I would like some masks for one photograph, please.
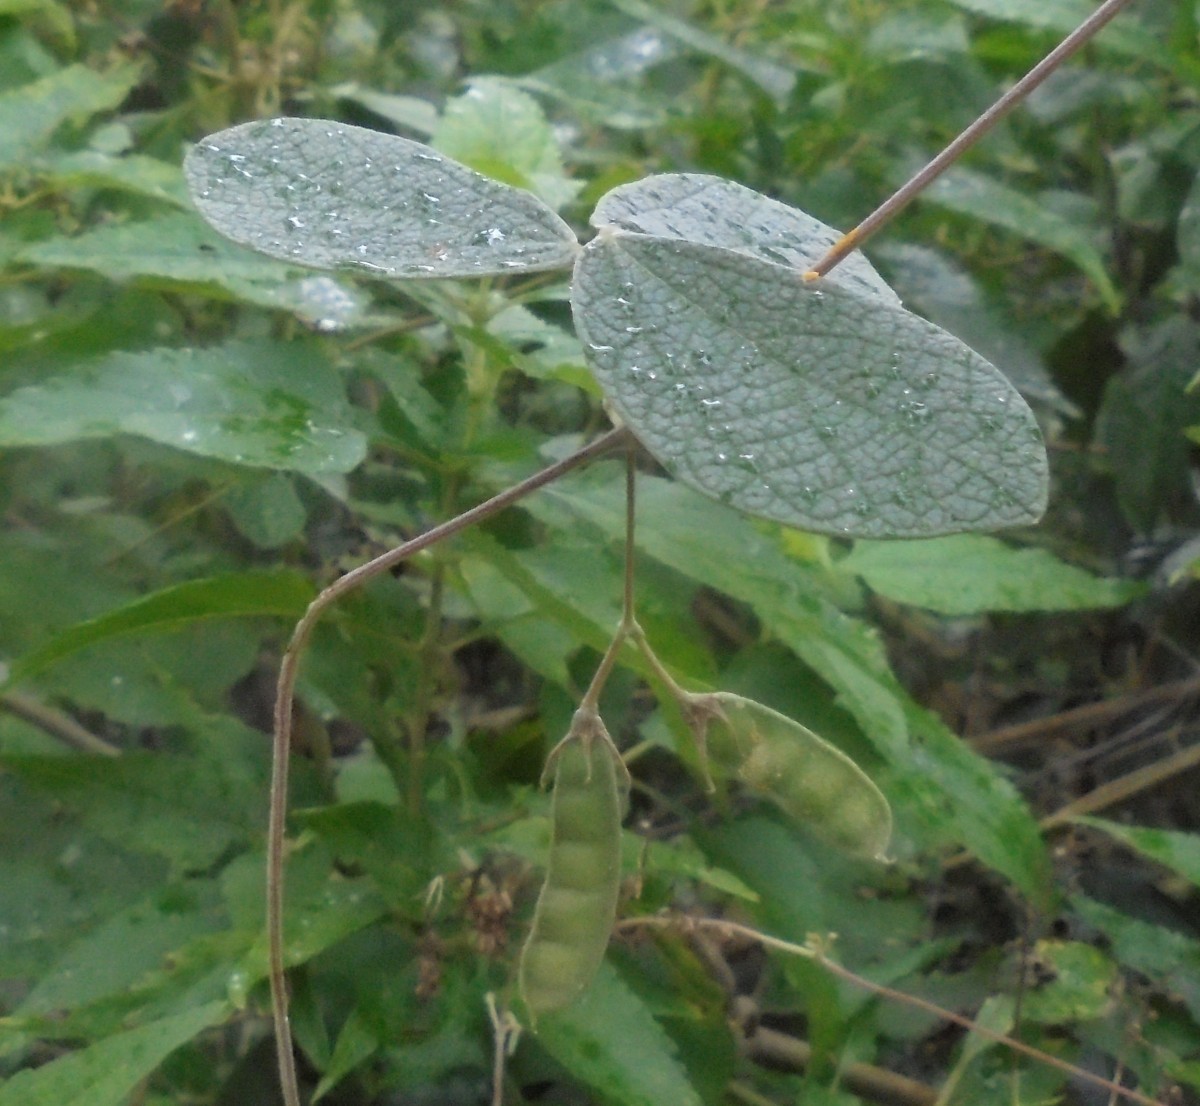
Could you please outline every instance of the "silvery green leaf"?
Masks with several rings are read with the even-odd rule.
[[[494,275],[568,267],[579,248],[572,231],[555,213],[532,194],[487,178],[416,141],[335,122],[288,117],[243,124],[210,136],[191,149],[184,166],[192,196],[204,217],[226,237],[274,257],[317,268],[355,268],[387,278],[440,278]]]
[[[842,234],[801,211],[738,184],[713,176],[698,174],[667,174],[651,176],[613,189],[602,198],[589,221],[598,228],[609,226],[645,235],[691,241],[732,250],[769,262],[803,271],[813,265]],[[854,252],[824,279],[825,285],[839,286],[896,307],[901,303],[898,296],[860,253]]]
[[[608,230],[587,245],[576,264],[571,303],[585,355],[617,411],[660,462],[680,480],[743,511],[809,530],[854,537],[910,537],[1029,524],[1040,518],[1047,496],[1047,461],[1038,425],[1026,404],[999,371],[946,332],[902,309],[824,281],[806,284],[798,274],[732,250]]]

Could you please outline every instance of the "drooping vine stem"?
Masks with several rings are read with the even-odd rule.
[[[557,479],[623,445],[633,445],[633,434],[623,427],[614,430],[471,509],[435,527],[347,573],[317,594],[295,627],[279,668],[274,718],[273,757],[267,849],[267,927],[269,974],[278,1066],[285,1106],[301,1106],[292,1045],[283,949],[284,861],[285,825],[294,693],[300,660],[319,619],[325,611],[345,595],[408,558],[501,511]]]
[[[818,942],[801,945],[766,934],[750,926],[724,919],[702,918],[663,914],[628,918],[617,923],[618,930],[630,931],[638,929],[674,929],[684,933],[689,931],[744,938],[764,947],[809,960],[838,978],[887,1000],[904,1004],[952,1023],[966,1030],[1105,1091],[1114,1099],[1120,1098],[1145,1106],[1165,1106],[1162,1102],[1072,1064],[1058,1057],[927,1000],[867,979],[830,958]]]
[[[1100,7],[938,154],[859,224],[840,238],[803,276],[807,282],[825,275],[881,228],[983,136],[1119,13],[1132,0],[1105,0]]]

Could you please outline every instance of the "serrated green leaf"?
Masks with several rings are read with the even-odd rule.
[[[883,859],[891,834],[892,818],[886,798],[860,768],[845,754],[802,725],[757,702],[724,691],[703,697],[721,712],[708,728],[708,748],[713,763],[741,780],[750,789],[775,803],[781,810],[814,836],[848,853],[870,859]]]
[[[923,201],[939,205],[955,212],[1007,230],[1058,254],[1074,263],[1093,284],[1110,312],[1115,315],[1120,307],[1120,296],[1105,267],[1104,259],[1094,246],[1091,229],[1077,220],[1068,220],[1037,200],[978,172],[956,166],[934,182],[920,194]]]
[[[318,475],[349,472],[363,459],[366,449],[364,436],[354,428],[339,378],[318,346],[304,343],[233,342],[208,349],[162,349],[143,352],[116,352],[78,367],[75,371],[19,389],[0,400],[0,447],[39,446],[132,433],[189,452],[238,464]]]
[[[861,576],[872,589],[888,598],[948,615],[966,615],[990,611],[1078,610],[1119,606],[1144,593],[1144,586],[1136,581],[1098,577],[1063,562],[1044,549],[1015,549],[994,538],[982,535],[964,534],[907,543],[859,542],[838,567]]]
[[[972,14],[1022,24],[1033,29],[1051,31],[1065,37],[1096,11],[1086,0],[950,0],[958,7]],[[1127,18],[1117,20],[1094,39],[1096,49],[1128,53],[1156,64],[1164,64],[1167,60],[1167,52],[1155,37]]]
[[[596,1090],[604,1099],[627,1106],[700,1106],[700,1100],[676,1054],[673,1042],[636,995],[611,966],[605,963],[587,991],[571,1006],[539,1017],[537,1038],[540,1044],[578,1079]]]
[[[0,1087],[0,1106],[121,1106],[139,1083],[154,1071],[170,1053],[229,1015],[230,1009],[227,1002],[214,1002],[120,1033],[34,1069],[19,1071]]]
[[[1178,217],[1177,230],[1177,244],[1181,262],[1195,272],[1200,273],[1200,175],[1196,175]]]
[[[1200,834],[1147,827],[1128,826],[1089,816],[1081,816],[1072,820],[1103,832],[1134,850],[1177,873],[1194,886],[1200,889]]]
[[[866,53],[892,64],[898,64],[906,62],[934,60],[966,67],[963,56],[969,54],[970,46],[965,20],[957,13],[903,11],[884,17],[872,25],[864,45]]]
[[[71,941],[16,1008],[15,1016],[23,1018],[61,1013],[109,998],[118,997],[135,988],[163,966],[165,960],[190,941],[224,928],[224,912],[214,908],[215,885],[208,881],[191,881],[157,889],[144,899],[110,916],[94,929]]]
[[[602,17],[575,24],[585,30],[578,38],[585,46],[517,79],[520,85],[543,96],[554,97],[575,115],[609,129],[644,129],[661,126],[670,114],[666,96],[652,96],[641,77],[649,70],[673,59],[682,52],[680,44],[648,25],[614,34],[611,21]]]
[[[1036,961],[1047,969],[1050,977],[1045,983],[1030,988],[1023,996],[1021,1006],[1023,1018],[1042,1024],[1070,1024],[1099,1017],[1110,1010],[1114,1000],[1110,992],[1117,979],[1118,965],[1106,952],[1078,941],[1041,940],[1036,943],[1033,952]]]
[[[432,134],[437,127],[439,119],[437,108],[428,100],[414,96],[385,93],[362,85],[357,82],[348,82],[331,87],[328,91],[330,96],[358,104],[400,128],[425,136]]]
[[[1076,895],[1071,898],[1071,905],[1087,924],[1101,931],[1111,944],[1113,953],[1123,964],[1143,974],[1181,999],[1195,1020],[1200,1024],[1200,941],[1162,926],[1132,918],[1104,904]]]
[[[370,878],[347,877],[331,870],[332,858],[323,847],[291,855],[289,861],[284,953],[286,966],[297,967],[353,934],[359,932],[393,909]],[[246,854],[225,876],[226,894],[237,927],[258,934],[241,961],[239,989],[247,989],[268,975],[267,939],[261,928],[262,856]]]
[[[0,778],[0,801],[5,815],[0,823],[0,927],[6,938],[0,945],[0,977],[10,980],[37,978],[58,960],[66,946],[113,914],[140,901],[161,887],[167,877],[167,865],[158,857],[133,853],[92,833],[83,833],[77,819],[64,816],[63,804],[22,784],[11,772]]]
[[[1029,408],[999,372],[948,334],[914,315],[835,287],[805,285],[793,270],[724,249],[608,230],[588,244],[576,265],[571,304],[589,363],[620,414],[652,453],[681,481],[740,510],[810,530],[859,537],[912,537],[1033,523],[1045,508],[1048,467],[1040,432]]]
[[[92,644],[128,635],[165,630],[200,620],[215,618],[276,616],[298,620],[315,592],[307,578],[288,569],[272,572],[245,572],[190,581],[169,587],[70,628],[23,657],[12,668],[9,683],[16,684],[44,671],[58,661]]]
[[[18,259],[37,266],[91,271],[115,281],[135,280],[159,286],[182,286],[223,299],[231,299],[294,312],[323,330],[334,330],[353,323],[365,308],[361,295],[345,284],[326,275],[298,276],[297,265],[286,266],[237,248],[193,213],[174,213],[132,223],[102,226],[73,238],[59,237],[36,243],[21,251]]]
[[[48,756],[3,758],[3,768],[76,814],[90,831],[129,850],[167,858],[177,872],[204,870],[234,845],[244,845],[260,836],[266,808],[266,781],[247,778],[240,764],[225,765],[216,760],[130,751],[114,758]],[[241,729],[242,752],[251,741],[255,750],[262,750],[261,734]]]
[[[70,12],[55,0],[0,0],[0,16],[32,17],[40,17],[53,29],[55,33],[68,40],[73,42],[73,24]]]
[[[231,240],[288,262],[322,268],[350,268],[390,278],[469,277],[566,268],[579,249],[572,230],[534,195],[489,179],[422,144],[407,139],[330,121],[281,118],[244,124],[210,136],[189,151],[184,170],[194,199],[203,216]]]
[[[354,1009],[341,1027],[328,1065],[322,1073],[321,1080],[313,1093],[312,1100],[314,1104],[319,1101],[348,1074],[371,1057],[382,1046],[377,1027],[361,1010]]]
[[[430,140],[432,146],[486,176],[535,193],[557,210],[576,195],[581,185],[566,179],[558,143],[541,107],[531,96],[499,78],[473,78],[466,93],[447,102],[440,122]]]
[[[589,221],[597,228],[613,227],[633,233],[716,246],[802,271],[813,264],[842,236],[840,232],[801,211],[730,181],[702,174],[665,174],[651,176],[613,189],[601,199]],[[900,306],[900,299],[860,252],[853,252],[824,280],[828,284],[892,306]]]
[[[71,65],[53,74],[0,95],[0,171],[20,166],[24,160],[44,145],[58,127],[69,120],[83,119],[118,106],[141,77],[141,65],[124,64],[104,74],[83,65]]]
[[[961,844],[988,866],[1008,877],[1019,890],[1042,909],[1050,906],[1051,871],[1049,857],[1037,822],[1021,794],[996,764],[974,752],[933,713],[908,700],[904,709],[912,740],[904,754],[891,757],[893,772],[879,776],[903,824],[922,831],[928,845]]]
[[[180,166],[131,152],[116,157],[93,149],[41,157],[36,164],[39,175],[49,178],[59,188],[86,186],[109,188],[164,201],[178,207],[191,208]]]
[[[1151,326],[1125,331],[1120,342],[1129,362],[1106,383],[1094,433],[1098,445],[1103,447],[1115,481],[1117,500],[1124,514],[1140,532],[1149,533],[1165,518],[1190,510],[1194,500],[1189,468],[1189,444],[1185,437],[1200,438],[1200,395],[1187,389],[1200,361],[1200,325],[1180,313]]]
[[[238,530],[256,546],[263,549],[275,549],[301,536],[307,519],[307,511],[295,488],[292,478],[284,473],[273,472],[263,477],[245,482],[234,487],[224,497],[224,504]]]

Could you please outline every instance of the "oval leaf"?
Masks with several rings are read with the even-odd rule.
[[[587,359],[619,413],[658,460],[680,480],[743,511],[805,529],[854,537],[910,537],[1033,523],[1045,508],[1048,465],[1040,433],[1030,409],[998,370],[950,335],[909,312],[824,281],[807,284],[789,270],[731,250],[608,230],[587,245],[576,264],[571,303]]]
[[[876,786],[846,754],[793,720],[761,704],[732,693],[720,692],[704,697],[720,710],[708,733],[707,747],[712,763],[739,778],[751,790],[776,804],[783,812],[820,839],[853,855],[882,860],[891,834],[892,816],[886,799]]]
[[[601,199],[590,220],[597,229],[609,226],[636,233],[718,246],[802,271],[810,267],[842,236],[840,232],[801,211],[738,184],[713,176],[698,174],[665,174],[648,177],[612,190]],[[860,252],[854,252],[824,279],[826,285],[834,285],[898,307],[901,300]]]
[[[228,238],[274,257],[317,268],[355,267],[384,277],[411,278],[479,276],[568,267],[578,249],[574,233],[555,213],[532,194],[489,179],[422,144],[403,138],[330,121],[279,118],[243,124],[210,136],[190,150],[184,167],[191,193],[202,215]]]

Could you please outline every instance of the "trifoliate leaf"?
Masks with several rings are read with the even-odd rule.
[[[244,124],[207,137],[189,152],[184,168],[194,200],[204,217],[225,236],[276,258],[317,268],[353,267],[382,277],[413,278],[481,276],[567,267],[579,248],[569,226],[532,194],[485,177],[418,142],[337,122],[286,118]]]
[[[805,529],[855,537],[910,537],[1029,524],[1041,516],[1047,496],[1047,461],[1038,425],[1024,401],[1000,372],[949,334],[903,309],[823,280],[806,284],[795,271],[726,249],[609,229],[588,244],[576,264],[571,303],[585,355],[617,411],[657,459],[680,480],[738,509]]]

